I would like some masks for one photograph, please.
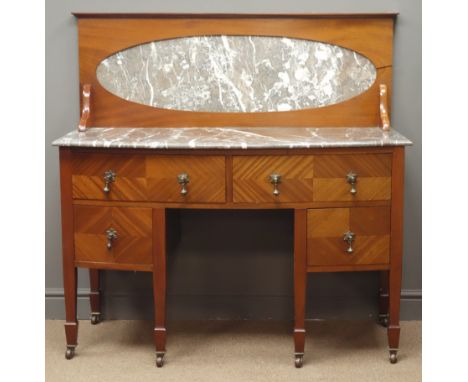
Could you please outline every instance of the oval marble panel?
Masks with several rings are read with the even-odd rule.
[[[98,65],[97,78],[101,85],[111,93],[126,100],[154,107],[166,109],[205,112],[266,112],[285,111],[321,107],[342,102],[366,91],[375,81],[376,69],[370,60],[354,51],[334,45],[314,41],[279,37],[251,36],[195,36],[150,42],[126,49],[109,56]]]

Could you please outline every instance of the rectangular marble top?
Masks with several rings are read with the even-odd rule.
[[[345,128],[339,127],[324,128],[300,127],[257,127],[247,128],[225,127],[148,128],[102,127],[89,128],[84,132],[73,131],[53,142],[54,146],[109,148],[162,149],[275,149],[352,147],[373,147],[410,145],[413,143],[395,130],[385,131],[378,127]]]

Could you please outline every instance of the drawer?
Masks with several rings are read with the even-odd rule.
[[[331,266],[385,264],[389,264],[390,246],[390,207],[355,207],[351,208],[309,209],[307,216],[307,260],[309,266]],[[345,236],[348,232],[353,234],[350,242],[346,241]]]
[[[146,171],[148,190],[148,197],[150,201],[167,202],[195,202],[208,203],[225,202],[226,198],[225,183],[225,158],[222,156],[147,156]]]
[[[312,201],[314,166],[314,156],[292,155],[294,156],[239,156],[233,158],[233,202],[238,203],[277,202],[305,202]],[[271,176],[275,174],[280,176],[279,182],[276,188],[278,192],[274,195],[275,187]]]
[[[389,200],[391,197],[391,168],[392,158],[391,154],[358,154],[356,155],[319,155],[315,156],[315,175],[313,185],[314,196],[314,201],[320,202],[327,201],[358,201]],[[353,186],[347,175],[352,173],[356,174],[354,188],[356,192],[352,192]]]
[[[114,264],[134,264],[145,265],[152,264],[152,210],[148,208],[135,208],[103,207],[74,205],[74,229],[75,261]],[[111,238],[110,233],[113,229],[116,236]]]
[[[146,190],[145,167],[145,158],[141,155],[134,155],[83,153],[74,153],[72,163],[72,194],[74,199],[103,200],[143,201],[147,199]]]

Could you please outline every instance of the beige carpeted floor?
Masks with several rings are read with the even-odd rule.
[[[402,322],[399,362],[394,365],[389,364],[385,329],[369,321],[311,321],[307,325],[306,353],[302,370],[294,368],[291,324],[283,322],[257,321],[212,321],[171,323],[168,329],[168,342],[164,368],[156,368],[152,339],[152,323],[144,321],[105,321],[94,327],[88,321],[80,321],[79,344],[74,358],[68,361],[64,358],[65,344],[63,321],[46,321],[46,382],[90,382],[151,381],[170,382],[174,381],[209,382],[301,381],[316,382],[322,381],[349,382],[421,381],[421,321]]]

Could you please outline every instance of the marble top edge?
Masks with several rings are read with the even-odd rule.
[[[412,145],[412,142],[395,130],[384,131],[379,127],[188,127],[160,128],[92,127],[83,132],[73,131],[53,142],[54,146],[74,147],[155,149],[261,149],[286,148],[290,149],[299,148],[347,147],[360,147],[401,146]]]

